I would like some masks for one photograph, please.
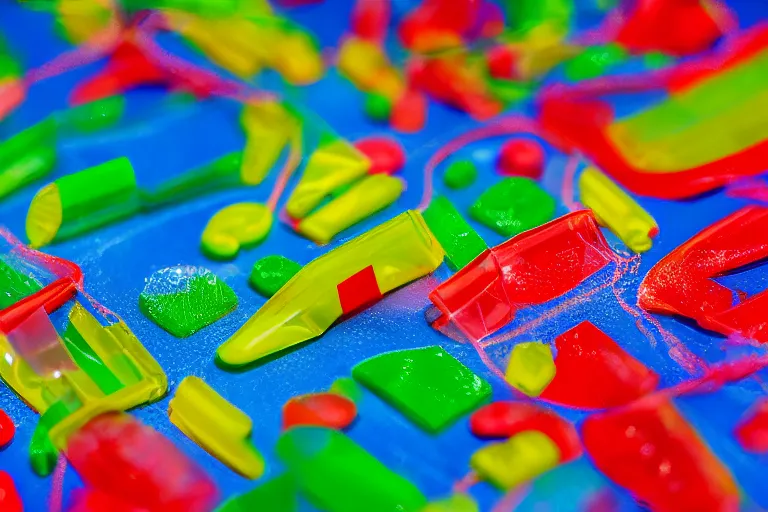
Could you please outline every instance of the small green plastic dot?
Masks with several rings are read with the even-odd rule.
[[[268,298],[272,296],[301,269],[301,265],[280,255],[270,255],[259,260],[255,263],[250,276],[250,282],[257,292]]]
[[[386,96],[376,93],[366,93],[364,108],[366,115],[373,120],[385,122],[390,118],[392,107],[392,103]]]
[[[444,182],[450,189],[462,189],[471,185],[477,179],[477,169],[473,161],[467,160],[459,160],[449,165],[444,175]]]

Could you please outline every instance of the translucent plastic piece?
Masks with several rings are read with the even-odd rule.
[[[768,51],[764,51],[754,58],[721,73],[687,90],[674,94],[658,105],[633,116],[610,125],[608,134],[611,141],[631,165],[656,173],[673,172],[699,166],[737,153],[768,139],[768,123],[764,113],[768,111],[768,94],[766,88],[768,61]]]
[[[299,425],[319,426],[338,429],[344,429],[350,426],[357,416],[357,409],[353,400],[343,395],[331,392],[329,393],[315,393],[293,397],[284,404],[282,412],[284,429]]]
[[[75,370],[76,366],[65,349],[62,341],[44,309],[40,308],[28,316],[13,330],[7,333],[6,336],[18,355],[22,357],[38,375],[49,378],[60,378],[63,373]]]
[[[286,205],[287,212],[293,219],[302,219],[321,203],[324,198],[340,187],[351,183],[365,175],[369,168],[370,163],[365,156],[349,143],[342,139],[332,139],[321,144],[315,152],[310,156],[300,180],[290,196]]]
[[[250,276],[249,281],[256,291],[265,297],[270,298],[276,293],[296,274],[301,270],[302,266],[298,263],[280,255],[270,255],[257,260],[253,267]]]
[[[217,350],[217,357],[225,364],[235,366],[243,365],[318,336],[327,330],[344,313],[337,290],[340,283],[372,265],[379,291],[386,293],[434,271],[442,263],[443,252],[417,211],[408,211],[349,241],[306,265],[287,283],[239,330]]]
[[[503,489],[511,489],[535,477],[556,466],[560,459],[560,454],[556,444],[548,437],[540,432],[533,430],[516,434],[506,441],[487,445],[476,451],[471,457],[470,464],[475,471],[479,473],[480,477]]]
[[[666,397],[660,396],[631,406],[589,416],[581,425],[581,435],[586,451],[597,468],[615,483],[629,490],[635,499],[643,501],[650,509],[663,512],[684,510],[710,511],[737,510],[740,499],[738,486],[726,467],[720,462]]]
[[[599,223],[606,226],[617,236],[633,251],[639,253],[649,250],[652,245],[652,238],[658,234],[659,229],[654,219],[631,197],[623,191],[620,187],[604,174],[591,166],[583,171],[579,178],[578,183],[581,202],[593,211]]]
[[[359,512],[363,510],[374,512],[418,512],[426,503],[426,499],[414,485],[389,469],[349,438],[335,430],[316,427],[296,427],[285,432],[277,443],[277,453],[300,488],[317,507],[328,512]]]
[[[479,509],[472,497],[467,494],[455,494],[448,498],[430,503],[420,512],[479,512]]]
[[[15,427],[12,421],[8,415],[0,408],[0,450],[4,449],[4,448],[10,444],[13,439],[15,432]]]
[[[218,492],[212,481],[190,460],[169,441],[150,427],[144,425],[126,414],[109,413],[96,417],[72,435],[66,448],[67,459],[87,486],[110,495],[127,504],[144,509],[171,512],[207,512],[213,509],[218,499]]]
[[[258,185],[264,180],[277,161],[279,157],[295,132],[300,129],[300,122],[293,113],[280,103],[269,101],[262,101],[248,104],[244,107],[240,121],[246,135],[246,144],[243,154],[241,173],[243,183],[250,185]]]
[[[300,233],[319,243],[329,243],[334,236],[392,204],[399,198],[404,188],[404,184],[402,180],[381,174],[366,177],[353,185],[350,189],[306,217],[299,223],[297,228]]]
[[[260,203],[237,203],[219,210],[210,220],[204,229],[201,241],[202,250],[207,255],[216,259],[232,259],[236,257],[242,247],[252,247],[259,244],[265,240],[271,230],[273,219],[273,214],[266,206]]]
[[[260,477],[264,470],[264,460],[251,443],[252,419],[228,402],[202,380],[190,375],[182,381],[169,405],[169,418],[182,432],[227,466],[246,478],[253,479]]]
[[[360,363],[353,368],[352,376],[419,426],[432,433],[439,432],[454,423],[463,415],[473,410],[488,400],[491,394],[491,385],[469,369],[439,346],[384,353]]]
[[[527,395],[532,397],[539,396],[555,377],[556,369],[551,350],[549,345],[539,342],[524,342],[514,346],[505,374],[506,381],[515,388]]]
[[[469,224],[448,199],[442,196],[438,196],[431,201],[429,206],[422,214],[427,224],[446,252],[446,263],[453,271],[463,268],[480,254],[487,249],[487,245],[473,228]]]
[[[12,477],[4,471],[0,470],[0,509],[4,512],[23,512],[24,508],[20,496],[17,491],[15,483]]]
[[[744,450],[754,453],[768,453],[768,402],[764,399],[759,399],[744,418],[738,424],[734,432],[736,438]]]
[[[519,309],[553,300],[571,290],[615,259],[590,210],[568,214],[537,228],[525,232],[483,253],[464,268],[432,291],[429,297],[442,314],[433,325],[439,329],[451,322],[470,339],[479,340],[493,333],[511,321]]]
[[[768,258],[768,246],[765,242],[765,235],[768,231],[768,207],[750,206],[741,209],[709,226],[660,260],[647,274],[641,284],[638,293],[638,305],[647,310],[657,313],[678,315],[692,319],[702,327],[726,335],[739,334],[745,338],[768,343],[768,320],[764,314],[768,291],[763,291],[747,298],[738,297],[732,290],[718,283],[714,278]]]
[[[187,337],[227,315],[237,307],[238,299],[234,292],[228,285],[209,270],[201,267],[187,266],[176,266],[160,270],[147,279],[146,285],[139,298],[139,306],[143,313],[161,327],[177,337]]]
[[[0,143],[0,200],[25,186],[49,175],[53,170],[57,161],[57,151],[56,147],[57,131],[55,120],[51,116],[43,121],[14,135]],[[9,92],[0,88],[0,94],[9,94]],[[2,118],[2,107],[0,103],[0,118]]]
[[[545,191],[533,179],[521,177],[505,178],[488,188],[473,204],[470,209],[470,214],[474,219],[506,237],[514,236],[551,220],[555,212],[555,199]]]
[[[405,82],[400,72],[390,61],[382,46],[370,41],[355,37],[349,37],[343,41],[339,51],[338,62],[338,67],[341,73],[349,79],[360,90],[379,94],[391,102],[396,101],[403,93],[405,89]]]
[[[287,474],[281,474],[245,493],[231,497],[215,510],[218,512],[253,512],[259,510],[282,512],[299,512],[298,491],[296,484],[291,476]]]

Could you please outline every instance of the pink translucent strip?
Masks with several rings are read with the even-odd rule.
[[[65,348],[56,330],[44,309],[40,308],[26,318],[14,329],[5,335],[18,355],[40,376],[58,378],[67,371],[75,371],[77,368]]]

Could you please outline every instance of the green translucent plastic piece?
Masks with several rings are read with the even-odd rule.
[[[56,163],[56,124],[53,118],[48,118],[0,143],[0,200],[19,189],[45,177],[52,171]]]
[[[536,27],[546,23],[551,24],[563,30],[568,28],[575,13],[575,8],[573,0],[502,0],[502,5],[506,11],[510,28],[518,32],[524,33]]]
[[[495,184],[485,191],[477,201],[470,208],[471,217],[502,235],[509,237],[538,226],[552,219],[555,212],[555,200],[533,180],[523,177],[508,177]]]
[[[30,462],[35,473],[39,476],[45,477],[51,474],[57,462],[59,452],[54,445],[49,436],[49,432],[53,427],[72,413],[77,407],[68,404],[63,400],[57,402],[52,405],[41,415],[32,437],[29,449]]]
[[[572,81],[579,81],[599,77],[604,75],[613,67],[625,61],[628,57],[626,50],[618,44],[608,44],[588,47],[583,52],[566,63],[565,70],[567,78]]]
[[[432,201],[429,206],[422,214],[426,223],[444,250],[447,265],[454,271],[462,268],[487,249],[487,245],[472,227],[465,220],[448,199],[442,196],[437,196]]]
[[[449,165],[444,174],[444,182],[449,188],[457,190],[466,188],[476,181],[478,173],[475,164],[470,160],[458,160]]]
[[[69,323],[65,331],[62,336],[62,340],[70,355],[77,366],[86,373],[105,395],[116,392],[125,387],[111,370],[106,366],[104,362],[85,340],[72,323]]]
[[[20,76],[22,72],[19,62],[11,55],[3,37],[0,34],[0,81],[7,78],[12,78]]]
[[[282,474],[247,492],[229,499],[216,509],[216,512],[255,512],[259,511],[282,512],[298,512],[298,490],[292,478],[286,474]]]
[[[392,102],[386,96],[373,92],[365,94],[364,111],[368,117],[376,121],[385,122],[390,118],[392,107]]]
[[[295,427],[286,431],[277,442],[277,453],[301,490],[313,505],[327,512],[418,512],[426,503],[425,497],[411,482],[393,472],[349,438],[336,430],[319,427]]]
[[[332,393],[344,396],[357,404],[362,396],[362,391],[359,385],[352,379],[348,377],[342,377],[333,382],[329,390]]]
[[[168,293],[152,293],[148,292],[149,285],[140,296],[139,305],[142,312],[149,318],[161,327],[176,337],[187,337],[220,319],[235,309],[238,303],[237,297],[232,289],[223,281],[210,272],[206,272],[189,278],[186,282],[186,289],[181,291],[175,291]],[[151,279],[174,279],[175,272],[171,269],[165,269],[166,275]],[[161,286],[161,282],[154,283]]]
[[[64,127],[71,127],[85,133],[93,132],[107,128],[116,124],[124,115],[126,102],[124,96],[120,95],[116,95],[91,102],[75,107],[61,114],[60,121]]]
[[[518,103],[528,98],[532,95],[534,88],[530,83],[499,79],[494,79],[488,76],[486,83],[494,96],[506,104],[513,104]]]
[[[479,509],[475,501],[468,494],[455,494],[446,499],[431,503],[421,511],[423,512],[479,512]]]
[[[0,257],[0,310],[4,309],[14,304],[20,300],[38,291],[42,288],[41,284],[32,278],[17,271]]]
[[[488,400],[491,395],[491,385],[438,346],[385,353],[362,362],[354,367],[352,373],[353,377],[422,428],[433,433],[441,431]]]
[[[280,255],[271,255],[260,259],[254,265],[250,277],[250,282],[257,292],[267,298],[271,297],[291,279],[302,268],[300,264]]]
[[[177,203],[217,191],[238,187],[243,185],[241,177],[242,152],[233,152],[200,167],[184,173],[162,184],[153,191],[141,191],[141,202],[143,207],[148,210]]]
[[[126,10],[135,11],[154,9],[167,9],[184,11],[198,15],[224,17],[236,14],[240,5],[240,0],[121,0],[121,3]]]

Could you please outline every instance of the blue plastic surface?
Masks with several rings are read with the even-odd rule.
[[[167,398],[133,413],[168,437],[214,478],[225,497],[259,485],[237,476],[180,433],[167,419],[168,399],[185,376],[198,375],[254,420],[254,443],[267,457],[266,479],[282,472],[273,449],[280,431],[282,405],[293,396],[327,389],[336,378],[349,375],[354,364],[385,351],[439,344],[494,385],[494,399],[510,398],[508,390],[485,366],[472,347],[456,343],[431,329],[424,319],[428,292],[451,273],[443,265],[436,274],[394,293],[370,309],[332,328],[323,337],[240,373],[227,372],[214,365],[213,351],[265,302],[247,283],[252,263],[264,256],[278,253],[304,264],[327,250],[296,235],[286,225],[276,224],[265,245],[242,251],[233,263],[208,261],[199,250],[199,239],[206,222],[219,208],[238,201],[265,201],[277,176],[275,170],[260,187],[219,193],[101,229],[92,234],[47,248],[50,253],[73,260],[83,268],[87,292],[121,316],[167,372],[171,389]],[[239,105],[222,100],[193,103],[175,102],[159,90],[146,89],[129,94],[129,118],[116,129],[86,137],[74,137],[61,144],[62,157],[54,178],[122,155],[131,158],[141,185],[150,186],[242,146],[244,139],[238,125]],[[438,436],[427,435],[367,391],[359,405],[359,418],[348,434],[395,471],[410,479],[430,498],[444,497],[469,470],[469,457],[483,443],[470,434],[466,418]],[[235,312],[187,339],[175,339],[141,314],[137,302],[146,278],[159,269],[179,264],[208,267],[236,291],[241,303]],[[743,453],[730,433],[753,400],[766,394],[755,379],[748,379],[715,393],[677,400],[682,411],[736,477],[745,494],[762,507],[768,507],[768,458]],[[667,354],[668,349],[654,328],[655,346],[635,327],[635,319],[620,308],[609,288],[514,341],[549,340],[587,318],[661,375],[663,385],[671,385],[689,377]],[[624,299],[631,304],[642,276],[663,256],[704,227],[748,203],[717,192],[689,201],[638,200],[657,220],[661,232],[635,274],[624,276],[619,283]],[[397,203],[344,234],[350,237],[420,203],[423,165],[439,145],[476,124],[464,115],[432,102],[427,128],[417,135],[397,135],[409,156],[403,175],[409,185]],[[320,83],[286,93],[286,97],[310,107],[343,137],[353,139],[387,131],[363,118],[363,95],[331,69]],[[53,480],[34,477],[26,453],[38,417],[4,386],[0,385],[0,405],[19,427],[12,445],[0,453],[0,469],[11,472],[29,511],[47,510]],[[55,34],[51,18],[3,1],[0,5],[0,29],[28,67],[38,66],[69,47]],[[0,126],[0,138],[8,136],[66,105],[67,94],[78,81],[100,67],[94,64],[33,86],[25,105]],[[463,212],[494,179],[494,156],[505,138],[498,138],[463,149],[456,157],[476,160],[481,177],[469,189],[458,192],[443,188],[440,173],[450,162],[441,165],[435,179],[436,191],[444,194]],[[334,45],[347,22],[350,1],[328,0],[322,4],[296,9],[291,16],[313,29],[324,47]],[[659,316],[659,322],[707,362],[722,361],[735,355],[723,350],[721,338],[671,318]],[[31,186],[0,203],[0,222],[22,238],[26,210],[37,186]],[[549,161],[542,183],[556,198],[560,198],[565,158],[548,150]],[[756,292],[768,286],[768,273],[763,268],[727,278],[732,286]],[[745,0],[733,3],[746,26],[768,15],[768,4]],[[484,510],[489,510],[502,494],[482,483],[471,489]],[[199,63],[205,62],[174,36],[162,36],[163,45]],[[472,223],[490,246],[500,243],[503,238],[482,226]],[[73,471],[65,473],[64,495],[80,484]],[[537,315],[535,310],[520,315],[513,327]],[[582,413],[558,409],[566,417],[578,422]],[[268,74],[261,82],[279,88],[276,76]],[[621,243],[609,235],[610,244],[622,249]],[[566,212],[561,201],[558,214]]]

